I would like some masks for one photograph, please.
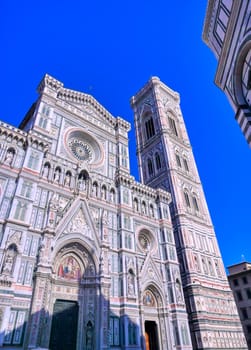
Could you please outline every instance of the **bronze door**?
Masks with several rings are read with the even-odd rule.
[[[145,336],[146,350],[159,350],[159,346],[158,335],[157,326],[156,322],[152,321],[145,321]]]
[[[52,322],[51,330],[50,343],[50,350],[76,350],[77,325],[78,323],[78,306],[77,302],[61,300],[56,300],[54,307]]]

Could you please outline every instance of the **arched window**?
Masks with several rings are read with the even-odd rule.
[[[149,158],[147,162],[148,166],[148,172],[149,176],[152,176],[154,172],[153,170],[153,166],[151,158],[150,160]]]
[[[170,130],[173,135],[178,136],[178,134],[175,120],[171,117],[169,115],[168,119],[169,125]]]
[[[161,169],[161,161],[159,153],[155,153],[155,157],[156,169],[159,170]]]
[[[187,192],[188,191],[184,191],[184,195],[186,206],[190,208],[191,206],[189,196]]]
[[[155,135],[155,131],[153,119],[151,115],[147,115],[145,119],[145,128],[146,136],[147,140],[151,138]]]
[[[194,195],[192,198],[194,209],[198,212],[199,212],[199,208],[197,199]]]
[[[188,162],[186,158],[183,158],[184,167],[186,171],[189,171]]]
[[[180,157],[178,154],[177,152],[175,156],[176,156],[176,162],[178,167],[181,168],[182,167]]]

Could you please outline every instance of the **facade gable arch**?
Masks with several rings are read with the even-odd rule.
[[[91,214],[88,206],[86,200],[78,197],[71,205],[67,212],[63,217],[56,228],[55,233],[55,242],[61,237],[68,236],[73,236],[73,234],[79,234],[82,239],[86,241],[91,242],[97,247],[100,245],[100,239],[97,231],[93,221],[93,217]]]

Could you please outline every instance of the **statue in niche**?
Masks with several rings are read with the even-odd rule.
[[[91,322],[92,321],[88,321],[87,325],[86,334],[86,350],[92,350],[93,348],[93,326]]]
[[[134,296],[135,294],[135,278],[133,272],[130,270],[128,274],[128,295],[130,296]]]
[[[58,167],[55,171],[54,176],[54,181],[55,183],[59,183],[60,177],[60,170]]]
[[[15,257],[17,253],[17,249],[16,245],[12,244],[11,244],[7,250],[3,266],[2,271],[3,274],[7,274],[9,275],[12,273]]]
[[[71,178],[71,174],[70,173],[66,173],[64,184],[64,185],[69,187],[70,186]]]
[[[44,166],[42,175],[44,178],[48,178],[50,167],[48,163],[47,162]]]
[[[177,301],[178,302],[182,302],[183,300],[182,295],[181,284],[178,278],[177,278],[175,282],[176,293]]]
[[[10,149],[7,151],[7,152],[4,162],[5,165],[11,165],[12,162],[14,157],[14,151]]]

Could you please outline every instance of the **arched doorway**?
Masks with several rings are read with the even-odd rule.
[[[159,328],[160,325],[158,308],[160,303],[160,298],[158,293],[155,288],[148,288],[144,291],[143,295],[144,317],[144,328],[145,344],[146,350],[159,350],[161,346],[162,341],[161,343]]]
[[[96,346],[96,340],[93,336],[95,329],[98,329],[97,321],[98,322],[96,309],[98,294],[96,280],[96,268],[91,254],[79,243],[74,242],[66,245],[60,249],[55,258],[55,263],[53,268],[54,272],[52,281],[51,298],[51,319],[49,345],[50,350],[74,350],[85,349],[88,343],[88,350],[94,350]]]

